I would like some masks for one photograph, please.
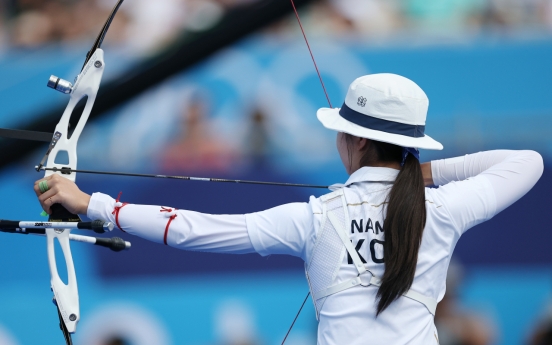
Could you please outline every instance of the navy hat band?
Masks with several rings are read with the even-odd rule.
[[[344,103],[339,112],[340,116],[348,121],[368,129],[380,131],[393,134],[397,134],[417,138],[424,137],[425,127],[424,125],[412,125],[395,122],[377,118],[360,113],[350,108]]]

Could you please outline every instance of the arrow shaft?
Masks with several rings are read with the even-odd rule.
[[[160,178],[167,179],[172,179],[192,181],[215,182],[264,185],[312,188],[326,189],[329,187],[325,185],[300,184],[294,183],[275,182],[255,181],[247,180],[227,179],[203,177],[180,176],[176,175],[147,174],[120,172],[114,172],[100,171],[77,169],[68,169],[50,168],[40,167],[40,171],[51,171],[65,173],[69,174],[74,173],[95,174],[134,177]]]

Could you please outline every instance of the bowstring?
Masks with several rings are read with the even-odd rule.
[[[321,84],[326,98],[330,108],[333,108],[328,94],[320,72],[316,62],[306,35],[301,22],[300,17],[293,0],[290,0],[292,6],[297,20],[309,52],[315,68]],[[281,345],[284,345],[292,329],[304,306],[311,292],[309,291],[297,313],[283,340]]]
[[[284,345],[285,342],[294,325],[302,310],[310,294],[310,291],[306,296],[300,308],[293,321],[284,338],[281,345]]]
[[[320,81],[326,98],[330,108],[333,108],[329,97],[324,83],[313,54],[309,43],[304,30],[297,10],[293,0],[290,0],[296,17],[309,52],[312,60]]]

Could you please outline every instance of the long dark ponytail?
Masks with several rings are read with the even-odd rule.
[[[422,172],[419,161],[409,154],[394,183],[388,196],[385,219],[383,228],[385,237],[384,246],[384,260],[385,268],[378,294],[377,316],[383,311],[394,301],[410,289],[413,282],[418,258],[418,254],[426,221],[425,190]],[[362,155],[360,161],[360,166],[378,166],[382,163],[400,163],[402,159],[402,147],[396,145],[375,141],[368,140],[367,144],[362,149]],[[345,134],[346,139],[349,150],[349,157],[352,158],[351,152],[352,136]]]

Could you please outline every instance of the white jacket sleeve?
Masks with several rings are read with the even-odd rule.
[[[249,236],[246,224],[245,215],[214,215],[184,210],[179,210],[169,207],[128,204],[121,207],[118,212],[114,212],[117,206],[116,201],[108,195],[98,193],[94,193],[91,198],[87,212],[87,216],[91,219],[100,219],[112,222],[127,233],[141,237],[151,241],[172,246],[176,248],[197,251],[205,251],[223,253],[234,253],[239,254],[255,252]]]
[[[436,194],[440,195],[440,200],[447,209],[458,230],[462,232],[473,226],[491,218],[515,202],[528,192],[536,183],[542,174],[543,170],[543,159],[537,152],[528,151],[494,150],[448,159],[432,161],[431,166],[434,184],[441,186]]]
[[[251,241],[256,251],[263,256],[275,254],[285,254],[300,257],[305,260],[309,251],[314,243],[313,204],[318,205],[318,199],[311,197],[311,203],[291,203],[278,206],[267,210],[246,215],[246,221]]]

